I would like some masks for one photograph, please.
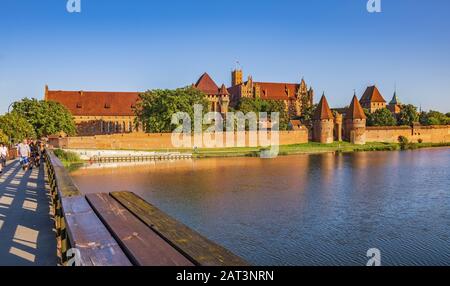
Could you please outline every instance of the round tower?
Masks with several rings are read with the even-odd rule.
[[[343,131],[342,133],[343,127],[343,115],[337,112],[336,111],[335,118],[335,128],[334,126],[335,139],[336,141],[341,142],[343,137]]]
[[[350,105],[348,109],[345,117],[344,136],[346,140],[353,144],[362,145],[366,144],[366,116],[362,107],[357,98],[355,94]]]
[[[330,144],[334,142],[334,117],[324,94],[321,99],[313,116],[313,142],[319,142],[325,144]]]

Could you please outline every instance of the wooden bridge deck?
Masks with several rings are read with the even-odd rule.
[[[226,249],[207,239],[191,229],[177,221],[134,194],[127,192],[101,193],[84,196],[77,188],[59,160],[50,151],[47,157],[48,170],[52,201],[55,206],[56,233],[62,265],[73,265],[73,250],[78,251],[76,265],[85,266],[127,266],[131,265],[142,266],[247,266],[246,262]]]
[[[0,178],[0,266],[56,266],[58,262],[56,248],[56,239],[54,229],[54,222],[51,214],[51,210],[49,194],[46,188],[46,175],[43,167],[24,172],[20,167],[18,161],[9,162]]]

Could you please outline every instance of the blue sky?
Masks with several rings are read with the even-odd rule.
[[[66,12],[66,0],[0,0],[0,113],[5,112],[10,102],[25,97],[42,98],[45,84],[51,89],[129,91],[186,86],[196,81],[205,70],[219,83],[230,83],[230,71],[238,59],[246,76],[250,74],[258,81],[299,82],[303,76],[315,88],[317,101],[324,90],[332,107],[346,106],[350,102],[354,89],[361,95],[366,85],[376,84],[389,101],[396,85],[401,100],[424,108],[450,112],[450,0],[381,0],[383,13],[369,14],[366,9],[367,0],[175,0],[160,1],[140,0],[81,0],[82,10],[78,15]]]

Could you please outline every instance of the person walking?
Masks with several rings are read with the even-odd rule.
[[[0,174],[2,174],[3,170],[6,166],[6,162],[8,157],[8,150],[7,146],[3,143],[0,143]]]
[[[31,152],[30,147],[27,140],[25,138],[22,143],[20,143],[17,147],[17,152],[20,159],[21,164],[24,171],[29,168]]]

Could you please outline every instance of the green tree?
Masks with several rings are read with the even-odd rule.
[[[398,120],[399,125],[406,125],[410,126],[411,125],[415,122],[418,122],[419,118],[419,115],[417,111],[417,107],[416,107],[413,105],[404,105],[399,115],[399,122]]]
[[[0,117],[0,128],[5,135],[15,143],[18,143],[24,139],[31,138],[36,138],[36,134],[34,129],[32,125],[23,117],[19,114],[15,113],[9,113]]]
[[[0,129],[0,143],[8,143],[9,141],[9,137],[3,132],[4,131]]]
[[[313,104],[315,105],[307,106],[302,107],[302,113],[301,117],[304,124],[310,123],[312,122],[312,118],[318,105],[317,104]]]
[[[269,119],[273,112],[279,112],[279,130],[287,130],[289,122],[289,115],[286,109],[286,105],[283,101],[269,100],[265,100],[258,98],[241,98],[236,108],[236,111],[240,111],[245,114],[251,112],[255,112],[258,117],[260,112],[266,112]]]
[[[173,131],[178,126],[171,124],[173,114],[180,112],[186,112],[192,120],[194,119],[194,105],[199,104],[203,106],[203,115],[208,111],[208,102],[203,92],[191,87],[190,87],[173,90],[150,90],[144,93],[140,94],[140,99],[135,109],[135,113],[137,117],[137,123],[142,123],[145,131],[149,133],[168,133]],[[194,126],[193,121],[191,125],[193,129]]]
[[[71,114],[62,104],[51,101],[42,101],[26,98],[21,101],[13,103],[13,112],[20,115],[26,119],[33,127],[38,137],[47,136],[63,132],[70,136],[74,136],[76,133],[76,129],[74,120]]]
[[[383,108],[378,110],[373,113],[368,114],[367,119],[367,125],[370,126],[394,126],[397,124],[397,120],[387,108]]]
[[[428,113],[423,111],[420,115],[420,123],[423,125],[443,125],[450,124],[450,118],[448,117],[444,114],[440,112],[436,111],[429,111]]]
[[[450,118],[450,112],[445,114],[447,115],[446,116],[449,118]]]

